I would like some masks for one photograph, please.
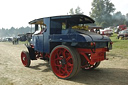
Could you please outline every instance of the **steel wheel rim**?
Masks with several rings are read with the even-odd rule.
[[[73,61],[71,53],[66,49],[61,47],[60,48],[56,48],[52,53],[51,60],[51,66],[54,73],[56,75],[61,78],[66,78],[71,75],[71,74],[73,70]]]
[[[23,51],[21,54],[21,59],[24,66],[27,66],[28,62],[27,56]]]

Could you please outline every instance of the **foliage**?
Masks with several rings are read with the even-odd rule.
[[[111,0],[93,0],[92,4],[91,13],[90,11],[90,15],[94,20],[95,18],[96,24],[97,25],[105,27],[111,26],[112,21],[111,23],[112,19],[112,13],[115,11],[114,4],[109,1]]]
[[[128,21],[125,21],[124,23],[128,28]]]
[[[70,15],[73,15],[74,13],[74,11],[72,7],[69,12]]]
[[[83,12],[82,12],[80,7],[78,6],[75,10],[75,14],[83,14]]]
[[[125,17],[125,15],[124,15],[119,11],[115,13],[114,14],[115,9],[114,5],[111,1],[110,3],[110,0],[93,0],[92,4],[91,13],[90,11],[90,16],[96,21],[95,24],[99,26],[101,26],[105,28],[106,27],[115,26],[124,25],[128,26],[128,12]]]
[[[84,12],[82,12],[80,7],[79,6],[75,9],[75,13],[72,7],[69,12],[70,15],[79,14],[84,14]]]
[[[128,26],[128,12],[125,17],[125,25]]]
[[[112,17],[113,25],[114,26],[122,25],[125,24],[125,16],[121,14],[123,13],[119,12],[121,11],[114,13]]]

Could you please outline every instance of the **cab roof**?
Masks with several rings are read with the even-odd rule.
[[[58,16],[46,17],[33,20],[28,23],[31,24],[44,24],[43,21],[43,19],[48,18],[50,18],[52,20],[59,20],[63,21],[64,20],[74,21],[84,23],[94,23],[95,21],[91,18],[85,15],[61,15],[63,16]]]

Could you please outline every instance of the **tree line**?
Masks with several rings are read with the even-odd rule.
[[[28,27],[23,27],[17,28],[11,27],[10,29],[6,29],[4,28],[0,29],[0,37],[16,37],[20,34],[31,33],[32,30],[31,27],[26,26]]]
[[[116,8],[115,7],[113,3],[111,2],[109,1],[111,0],[93,0],[92,4],[90,5],[92,5],[91,9],[90,16],[91,17],[95,20],[95,25],[104,27],[104,28],[108,27],[113,26],[125,25],[128,26],[128,13],[125,15],[124,15],[119,11],[115,13]],[[70,9],[69,14],[85,14],[80,10],[82,9],[78,6],[74,11],[73,8]]]

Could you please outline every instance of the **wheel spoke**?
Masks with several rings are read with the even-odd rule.
[[[73,64],[72,64],[68,62],[67,61],[67,65],[71,67],[73,67]]]
[[[57,58],[55,58],[55,62],[57,60],[61,60],[62,59],[57,53]]]
[[[61,65],[56,66],[58,67],[58,74],[62,75],[61,74]]]
[[[59,69],[57,69],[58,73],[58,74],[62,75],[61,74],[60,70],[61,72],[61,68],[62,67],[59,66],[55,67]]]
[[[66,58],[66,51],[68,51],[64,49],[62,53],[63,57]]]
[[[60,60],[62,59],[59,54],[60,53],[56,53],[56,58],[53,60],[52,61],[57,65],[58,65]]]
[[[59,75],[63,75],[61,76],[65,75],[65,71],[62,67],[62,65],[57,65],[56,67]]]
[[[58,54],[61,55],[62,55],[63,51],[63,49],[59,49],[61,50],[58,50]]]
[[[70,56],[69,56],[66,58],[67,63],[72,57]]]
[[[60,69],[61,75],[65,75],[65,70],[62,68]]]
[[[70,73],[70,72],[71,68],[70,70],[66,64],[65,66],[65,72],[68,76]]]

